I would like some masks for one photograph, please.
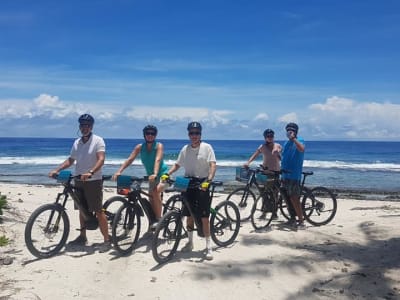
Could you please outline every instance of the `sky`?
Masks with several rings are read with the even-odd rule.
[[[203,124],[203,139],[261,139],[265,128],[274,129],[277,138],[284,138],[286,122],[295,122],[300,126],[299,134],[306,140],[357,140],[400,141],[400,0],[309,0],[305,1],[229,0],[92,0],[46,1],[0,0],[0,137],[76,137],[78,115],[89,112],[95,119],[94,132],[106,138],[141,138],[144,125],[153,124],[159,128],[159,138],[187,138],[186,127],[188,122],[195,120]]]

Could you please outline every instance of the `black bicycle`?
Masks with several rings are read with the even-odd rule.
[[[152,253],[155,260],[161,264],[166,262],[172,258],[176,252],[182,238],[187,237],[187,232],[183,225],[183,215],[182,208],[175,206],[172,210],[163,215],[157,226],[153,237],[152,248]],[[215,208],[211,208],[210,221],[210,231],[211,237],[215,244],[222,247],[225,247],[233,243],[239,233],[240,225],[240,214],[236,204],[231,201],[226,200],[217,204]],[[191,215],[194,219],[197,232],[199,236],[203,236],[201,218],[196,218],[188,203],[185,192],[188,187],[193,188],[200,188],[200,183],[189,178],[177,177],[174,186],[181,186],[180,201],[188,208]],[[215,188],[224,184],[220,181],[214,181],[210,183],[210,195],[212,200],[214,194]],[[174,182],[170,178],[169,182]]]
[[[272,183],[265,188],[254,204],[251,216],[251,221],[254,228],[258,230],[263,229],[269,226],[273,218],[273,214],[278,208],[283,216],[289,220],[291,215],[295,212],[290,213],[291,206],[288,204],[290,200],[285,189],[281,184],[280,176],[285,170],[277,171],[259,170],[256,172],[261,172],[266,173],[270,176]],[[304,172],[300,186],[301,190],[301,204],[304,217],[306,221],[315,226],[319,226],[327,224],[334,218],[337,210],[337,195],[327,188],[322,186],[318,186],[313,188],[309,188],[305,186],[305,181],[308,176],[313,175],[313,172]]]
[[[249,220],[251,216],[253,206],[256,201],[257,197],[261,194],[264,187],[263,182],[262,183],[263,178],[258,178],[260,173],[258,172],[258,168],[240,168],[239,166],[236,170],[236,180],[240,182],[244,182],[246,186],[239,187],[235,189],[228,195],[227,200],[234,202],[238,206],[242,222]]]
[[[64,170],[59,173],[55,178],[60,183],[64,186],[63,191],[57,194],[55,203],[45,204],[39,207],[32,213],[27,222],[25,228],[25,242],[30,253],[39,258],[48,258],[55,255],[65,246],[70,230],[70,223],[66,209],[66,205],[68,198],[72,198],[75,204],[82,213],[85,219],[85,228],[88,230],[94,230],[98,228],[98,222],[95,214],[88,211],[87,206],[85,202],[81,202],[77,195],[77,189],[72,182],[74,179],[78,179],[81,175],[72,175],[70,171]],[[109,222],[112,223],[116,210],[123,203],[115,199],[111,199],[103,203],[103,208]],[[112,176],[103,176],[103,180],[108,180]]]

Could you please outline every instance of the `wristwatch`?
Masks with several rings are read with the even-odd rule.
[[[93,172],[95,171],[91,170],[88,172],[92,175],[95,173]]]

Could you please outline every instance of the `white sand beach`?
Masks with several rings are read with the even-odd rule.
[[[142,300],[153,299],[372,299],[400,299],[400,202],[338,199],[338,212],[333,222],[317,228],[308,224],[306,230],[292,231],[279,225],[283,222],[283,216],[273,223],[270,231],[255,232],[250,223],[244,223],[236,242],[228,248],[215,248],[213,261],[204,261],[203,256],[205,241],[196,236],[194,252],[188,253],[178,252],[173,260],[163,265],[157,265],[151,254],[150,239],[139,239],[138,248],[130,255],[120,258],[114,250],[100,254],[95,246],[103,240],[98,230],[88,232],[89,244],[76,251],[63,249],[58,255],[48,259],[37,259],[27,250],[24,240],[25,223],[34,209],[43,204],[52,202],[60,187],[0,183],[0,193],[7,196],[10,208],[4,211],[3,221],[0,225],[0,235],[6,235],[10,240],[10,244],[0,248],[0,299],[58,299],[138,299]],[[78,215],[69,202],[68,209],[71,224],[70,241],[78,235]],[[105,199],[116,194],[114,189],[106,188]]]

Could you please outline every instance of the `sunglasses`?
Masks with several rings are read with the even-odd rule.
[[[193,131],[188,133],[190,134],[188,135],[201,135],[201,132],[197,131]]]
[[[156,133],[152,131],[148,131],[150,132],[145,132],[145,135],[156,136]]]
[[[266,135],[266,138],[274,138],[274,135]]]
[[[78,126],[82,128],[87,128],[93,126],[91,124],[83,123]]]

